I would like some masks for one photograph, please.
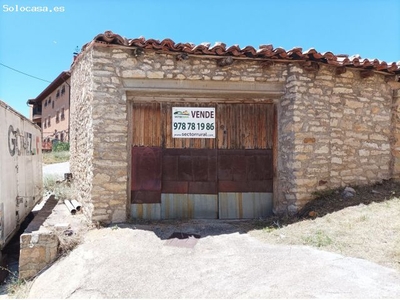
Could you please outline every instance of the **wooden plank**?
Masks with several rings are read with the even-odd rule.
[[[255,149],[265,149],[266,147],[264,135],[266,134],[266,125],[265,121],[266,117],[265,111],[266,113],[265,106],[261,105],[257,105],[259,114],[259,118],[258,120],[259,124],[259,128],[258,137],[259,138],[257,148]]]
[[[148,124],[150,128],[151,125],[151,136],[149,136],[149,139],[152,146],[159,146],[160,142],[160,137],[159,135],[161,128],[157,127],[157,122],[159,118],[158,114],[157,113],[157,104],[152,102],[151,109],[149,116],[149,120],[148,118],[147,121],[146,127]]]
[[[274,133],[274,106],[273,104],[266,106],[269,108],[268,111],[268,118],[269,122],[267,126],[268,135],[267,136],[267,147],[268,149],[272,149],[273,145],[274,141],[273,143],[274,137],[273,139]]]
[[[267,147],[267,139],[268,129],[267,125],[268,111],[268,106],[266,105],[259,105],[260,109],[262,109],[262,113],[261,117],[262,123],[262,127],[263,129],[261,133],[262,133],[261,146],[262,149],[266,149]]]
[[[246,131],[246,135],[247,137],[245,141],[244,148],[247,149],[252,149],[253,147],[253,136],[255,131],[254,126],[254,121],[255,121],[253,113],[252,105],[248,106],[249,105],[246,105],[245,114],[246,115],[245,120],[246,124],[244,124],[244,127]]]
[[[171,109],[171,105],[168,103],[164,103],[162,104],[163,108],[163,112],[162,114],[164,130],[165,136],[163,137],[165,141],[165,148],[173,148],[174,146],[172,138],[172,122]]]
[[[137,111],[135,103],[132,103],[131,108],[131,113],[132,123],[131,130],[132,137],[131,135],[132,141],[132,145],[137,145],[137,135],[136,130],[137,132],[137,126],[136,122],[137,118]]]
[[[264,119],[266,131],[265,132],[264,140],[265,148],[270,149],[269,144],[269,137],[271,134],[270,128],[271,126],[270,114],[271,108],[270,106],[265,106],[265,115]]]
[[[162,141],[163,139],[162,134],[161,117],[161,107],[159,103],[156,103],[156,114],[155,131],[157,135],[157,146],[160,147],[162,146]]]
[[[253,129],[252,130],[253,124],[253,118],[251,113],[252,111],[252,104],[249,105],[251,106],[244,107],[244,124],[242,125],[244,129],[244,138],[242,143],[244,143],[242,145],[244,149],[251,149],[251,140]]]
[[[221,145],[223,143],[224,137],[224,129],[223,131],[224,126],[223,121],[221,117],[221,113],[223,109],[221,105],[217,105],[216,108],[216,126],[217,126],[216,130],[217,148],[222,148]]]
[[[234,148],[236,149],[240,149],[241,147],[240,126],[241,128],[240,110],[242,104],[235,106],[234,108],[233,106],[234,115],[234,119],[231,120],[231,122],[233,122],[235,129],[235,143]]]
[[[152,109],[152,105],[151,103],[147,105],[146,106],[144,118],[144,123],[141,125],[145,127],[144,146],[151,146],[152,142],[152,128],[153,122],[150,122],[152,116],[151,115]]]
[[[253,122],[254,118],[252,116],[253,106],[254,105],[250,104],[247,107],[246,111],[245,109],[245,115],[244,120],[245,124],[243,124],[245,133],[245,138],[243,143],[245,143],[243,145],[245,149],[251,149],[251,141],[253,129]]]
[[[232,140],[232,137],[233,129],[230,121],[232,117],[231,110],[232,107],[229,105],[227,105],[226,110],[226,114],[227,132],[227,138],[226,149],[230,149],[231,144]]]
[[[137,126],[138,126],[138,144],[139,146],[143,146],[144,144],[144,130],[143,125],[142,125],[144,121],[143,106],[141,103],[139,106],[139,116],[138,120],[139,122]]]
[[[273,123],[274,113],[272,104],[217,104],[216,111],[216,139],[172,139],[172,106],[192,106],[203,107],[216,106],[214,103],[191,103],[173,102],[169,103],[163,102],[162,104],[158,103],[134,103],[132,107],[132,144],[138,146],[153,146],[171,148],[193,148],[212,149],[216,147],[220,149],[272,149],[274,132]]]
[[[241,149],[246,149],[247,147],[247,138],[249,134],[248,133],[248,122],[249,116],[248,116],[246,107],[243,105],[242,104],[241,111],[242,119],[244,123],[241,127]]]
[[[219,118],[222,125],[223,123],[223,137],[221,138],[219,137],[218,149],[226,149],[227,145],[227,140],[228,136],[226,120],[226,106],[221,104],[221,105],[218,106],[219,114]]]
[[[132,144],[136,146],[140,145],[139,144],[139,132],[140,117],[139,113],[140,111],[137,104],[133,104],[132,113]]]
[[[163,103],[159,103],[159,120],[158,125],[160,128],[160,146],[163,148],[165,148],[166,142],[165,138],[166,136],[166,130],[167,130],[165,122],[164,109],[164,105]]]
[[[140,121],[139,125],[138,125],[140,129],[139,132],[139,146],[144,146],[144,139],[145,133],[143,125],[144,123],[144,104],[141,104],[140,107]]]
[[[145,146],[149,146],[152,145],[152,138],[153,140],[152,134],[153,122],[149,120],[152,120],[152,112],[153,106],[151,102],[146,108],[145,123],[142,125],[146,128],[145,145]]]
[[[146,121],[148,113],[148,104],[143,104],[143,114],[142,121],[141,125],[143,129],[143,141],[142,145],[145,146],[147,146],[147,140],[148,132],[147,134],[148,128],[149,127],[144,125]]]
[[[260,122],[260,113],[259,106],[257,105],[255,105],[254,109],[255,115],[254,113],[255,119],[255,130],[253,133],[255,137],[254,145],[253,145],[252,149],[260,149],[259,143],[261,138],[260,137],[262,129]]]
[[[238,130],[238,122],[235,121],[239,118],[238,117],[236,111],[236,109],[234,109],[238,106],[231,105],[230,116],[229,120],[231,124],[232,132],[231,139],[231,143],[229,147],[229,149],[238,149],[237,146],[238,140],[237,142],[238,134],[237,136]]]

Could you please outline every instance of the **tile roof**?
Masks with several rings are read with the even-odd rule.
[[[223,43],[217,43],[212,46],[208,43],[204,43],[197,45],[190,43],[176,43],[170,39],[165,39],[161,41],[153,39],[146,39],[143,37],[132,39],[128,39],[121,36],[110,31],[107,31],[94,37],[94,42],[98,42],[133,47],[163,51],[183,53],[198,55],[229,56],[236,57],[265,59],[272,60],[312,61],[342,67],[351,67],[370,70],[374,70],[392,74],[400,74],[400,62],[397,63],[393,62],[389,63],[376,59],[363,59],[359,56],[340,55],[336,55],[331,52],[327,52],[321,53],[313,48],[305,51],[301,48],[294,48],[290,50],[286,50],[281,48],[275,48],[271,45],[261,45],[258,50],[251,46],[241,48],[237,45],[228,47]]]

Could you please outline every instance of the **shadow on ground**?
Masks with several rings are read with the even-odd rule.
[[[385,180],[377,184],[365,186],[355,186],[351,187],[357,192],[351,197],[343,197],[344,188],[324,191],[316,195],[316,199],[308,203],[294,216],[272,216],[264,219],[242,220],[168,220],[154,221],[134,220],[130,223],[114,225],[123,228],[129,228],[153,231],[161,240],[176,239],[181,235],[182,239],[190,237],[201,238],[208,236],[237,233],[243,234],[253,230],[268,228],[278,228],[308,219],[315,219],[351,206],[356,206],[362,204],[367,205],[376,202],[383,202],[391,199],[391,198],[400,196],[400,183],[392,180]]]
[[[383,180],[382,182],[371,185],[359,186],[354,186],[352,187],[356,192],[353,197],[344,197],[343,194],[344,188],[333,190],[324,191],[319,194],[316,194],[317,198],[314,200],[306,204],[293,219],[291,223],[307,218],[321,217],[334,212],[339,211],[347,207],[354,206],[361,204],[367,205],[375,202],[376,203],[387,201],[395,197],[400,197],[400,183],[393,180]]]
[[[255,224],[258,221],[250,220],[231,221],[227,220],[214,220],[200,219],[198,220],[172,220],[150,221],[137,221],[130,223],[126,223],[115,225],[121,228],[128,228],[132,229],[152,231],[156,236],[162,240],[177,239],[186,239],[192,237],[197,239],[204,238],[208,236],[213,236],[236,233],[243,234],[257,227]]]

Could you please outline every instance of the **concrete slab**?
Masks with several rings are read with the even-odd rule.
[[[29,298],[122,298],[126,299],[131,298],[400,298],[400,273],[396,271],[365,260],[352,258],[301,246],[284,246],[270,245],[239,231],[234,226],[220,221],[206,220],[199,220],[185,223],[171,221],[170,225],[155,225],[121,224],[119,228],[114,227],[91,231],[86,235],[85,242],[36,278],[30,291]],[[166,240],[174,231],[195,233],[202,235],[193,248],[173,247],[166,245]]]
[[[60,179],[64,179],[64,173],[69,173],[70,171],[70,163],[68,162],[62,162],[64,163],[60,163],[45,165],[43,167],[43,174],[44,178],[46,175],[53,175],[59,177]]]

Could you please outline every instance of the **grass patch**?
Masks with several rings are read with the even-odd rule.
[[[46,175],[43,179],[43,186],[45,194],[54,194],[57,199],[62,200],[69,199],[69,200],[74,198],[74,190],[70,182],[64,182],[66,181],[61,182],[57,176],[53,175]]]
[[[400,226],[400,182],[392,181],[385,181],[374,185],[359,187],[354,187],[357,193],[354,197],[343,199],[341,189],[335,193],[328,192],[317,199],[307,204],[298,215],[286,220],[282,219],[264,220],[264,227],[255,226],[251,234],[269,243],[291,245],[305,245],[347,256],[365,259],[384,266],[400,270],[400,240],[399,236]],[[317,212],[312,217],[309,212]]]
[[[60,181],[59,177],[55,175],[48,175],[43,178],[43,183],[45,194],[50,195],[54,195],[57,200],[62,202],[67,199],[69,200],[76,199],[75,190],[73,180],[72,182],[64,181]],[[60,234],[57,234],[59,241],[59,251],[62,255],[66,255],[82,242],[82,234],[72,231],[67,230]],[[87,224],[84,226],[88,226]]]
[[[6,287],[7,294],[9,298],[18,299],[27,298],[29,291],[31,283],[25,280],[16,278],[14,277],[11,282],[8,283]]]
[[[70,149],[70,144],[66,142],[60,142],[56,143],[53,147],[52,150],[54,152],[69,151]]]
[[[314,246],[315,247],[324,247],[332,244],[332,239],[322,230],[317,230],[315,233],[315,234],[304,237],[302,237],[303,240],[306,245]]]
[[[44,164],[49,164],[60,163],[69,161],[70,157],[70,152],[68,151],[53,152],[55,151],[51,152],[43,152],[43,154],[42,159]]]
[[[30,288],[31,282],[21,279],[18,278],[18,274],[9,270],[8,268],[0,267],[0,269],[9,273],[9,275],[6,279],[1,285],[0,289],[2,294],[7,294],[7,298],[18,299],[27,298],[28,293]]]

